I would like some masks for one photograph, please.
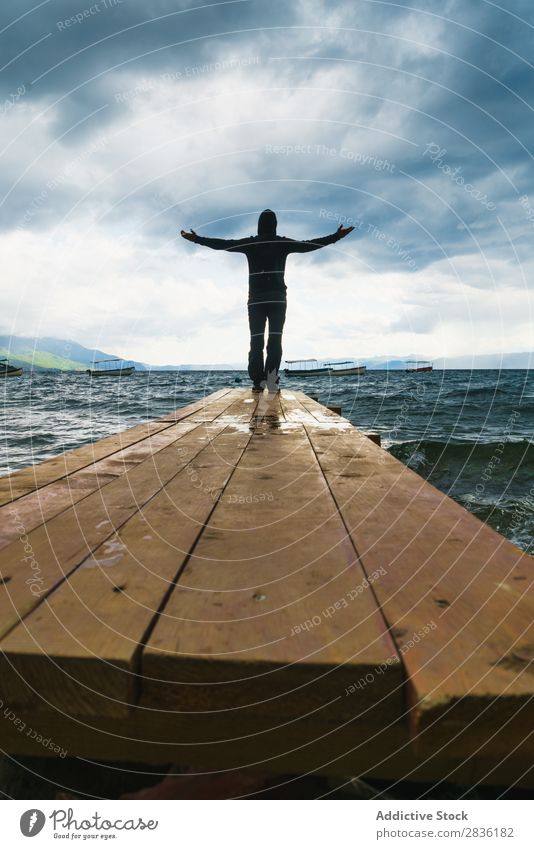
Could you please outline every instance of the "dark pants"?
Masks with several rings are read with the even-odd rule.
[[[274,371],[277,378],[282,356],[282,335],[286,313],[286,300],[266,300],[262,302],[249,303],[248,310],[250,333],[251,338],[248,365],[248,374],[256,386],[266,379],[268,375]],[[267,355],[264,363],[265,328],[267,320],[269,324],[268,330]]]

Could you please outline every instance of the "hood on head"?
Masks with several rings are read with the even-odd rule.
[[[263,236],[272,236],[276,234],[277,220],[275,213],[271,209],[266,209],[261,212],[258,221],[258,235]]]

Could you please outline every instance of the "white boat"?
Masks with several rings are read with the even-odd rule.
[[[329,372],[328,366],[319,366],[317,359],[303,359],[299,360],[286,360],[286,364],[293,366],[292,368],[284,368],[284,374],[289,377],[294,376],[304,377],[327,376]]]
[[[0,378],[17,377],[21,376],[23,373],[23,368],[11,365],[10,364],[7,358],[0,358]]]
[[[328,375],[332,377],[364,374],[367,370],[366,366],[360,365],[352,365],[350,361],[343,363],[337,363],[327,364],[329,367]]]
[[[125,361],[119,358],[112,358],[104,360],[94,361],[91,368],[87,369],[86,373],[93,377],[117,377],[129,376],[135,371],[135,367],[131,361]]]

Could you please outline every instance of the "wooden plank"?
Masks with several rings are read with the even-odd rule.
[[[198,400],[187,405],[181,406],[166,413],[155,421],[162,422],[174,422],[183,420],[184,411],[188,416],[198,411],[209,405],[212,406],[215,402],[225,397],[229,403],[235,401],[241,391],[243,391],[236,388],[225,387],[214,392],[204,395]]]
[[[254,396],[247,390],[231,390],[191,406],[185,421],[178,410],[127,445],[98,443],[62,462],[15,478],[17,502],[30,524],[40,503],[47,523],[28,533],[29,560],[17,539],[3,549],[0,619],[8,635],[0,642],[0,699],[21,716],[68,741],[69,751],[82,756],[159,759],[223,768],[253,765],[259,771],[365,772],[378,777],[438,780],[447,774],[462,782],[532,781],[533,602],[528,595],[534,561],[463,510],[338,417],[300,392]],[[2,718],[0,739],[14,753],[35,746]],[[78,502],[50,517],[66,497],[70,489]],[[30,481],[42,480],[42,493],[23,494]],[[104,452],[95,462],[86,462],[90,448]],[[406,696],[411,728],[404,721]]]
[[[163,430],[173,422],[178,421],[198,411],[209,403],[209,397],[182,408],[156,422],[146,422],[121,432],[61,454],[43,462],[26,468],[4,477],[0,478],[0,505],[6,504],[38,488],[51,483],[110,455],[122,450],[128,446],[141,441],[153,434]],[[214,394],[217,400],[225,394],[229,394],[231,390],[220,390]]]
[[[343,526],[302,426],[265,416],[266,425],[255,429],[248,447],[164,609],[142,655],[143,691],[141,705],[181,711],[232,710],[254,705],[264,714],[292,717],[313,711],[318,721],[367,715],[368,721],[379,724],[403,713],[402,668],[355,552]],[[358,690],[354,685],[367,674],[371,680]],[[344,691],[353,686],[351,699]],[[273,401],[274,411],[281,400]]]
[[[278,718],[265,728],[265,722],[241,716],[237,718],[229,711],[216,715],[216,720],[206,715],[135,709],[128,718],[70,716],[57,711],[50,713],[19,711],[19,715],[28,730],[37,732],[72,757],[76,755],[93,760],[127,760],[188,765],[217,770],[247,768],[261,773],[316,772],[328,775],[361,774],[363,769],[384,768],[396,761],[397,771],[403,766],[407,772],[416,765],[409,750],[406,727],[394,725],[388,730],[376,731],[367,738],[362,737],[359,723],[349,723],[339,728],[301,719]],[[10,722],[1,722],[0,727],[0,743],[8,751],[18,754],[52,755],[25,733],[17,733]]]
[[[15,502],[9,503],[0,507],[0,549],[17,539],[25,541],[25,537],[30,531],[82,500],[91,493],[103,488],[106,484],[172,443],[198,425],[190,416],[196,409],[196,405],[189,405],[181,414],[179,410],[173,411],[172,418],[176,423],[173,428],[170,424],[163,429],[150,434],[147,438],[137,442],[65,477],[18,498]],[[213,393],[216,400],[225,395],[228,406],[236,395],[229,390]],[[211,414],[205,416],[204,421],[210,421],[218,416],[221,407],[212,405]]]
[[[109,538],[22,623],[1,642],[0,671],[3,675],[2,697],[12,705],[32,704],[35,689],[52,705],[67,711],[90,714],[127,715],[136,696],[136,660],[139,644],[195,541],[250,437],[238,430],[225,432],[226,424],[216,421],[199,427],[173,447],[174,474],[160,480],[159,492],[146,503],[124,520],[119,531]],[[140,483],[132,480],[134,472],[121,479],[129,478],[133,493],[138,494]],[[239,400],[230,409],[240,412],[243,404]],[[114,497],[114,502],[124,497],[122,492]],[[156,465],[160,454],[152,458]]]
[[[115,479],[197,427],[196,423],[184,422],[153,434],[147,438],[61,479],[19,498],[16,502],[4,505],[0,509],[0,549],[67,509],[94,492],[100,490]]]
[[[68,452],[63,453],[50,459],[0,478],[0,504],[4,505],[36,489],[61,478],[93,463],[100,459],[118,451],[129,445],[147,438],[151,434],[165,429],[170,424],[164,423],[156,425],[152,422],[146,422],[122,432],[105,438],[95,443],[90,443]]]
[[[367,571],[382,566],[387,572],[373,588],[400,650],[418,634],[424,634],[401,655],[409,678],[408,689],[413,737],[421,751],[455,743],[457,753],[475,752],[493,737],[494,750],[523,742],[526,722],[530,726],[534,718],[532,663],[534,656],[534,599],[528,593],[533,577],[534,560],[356,431],[333,438],[310,429],[310,438],[339,509]]]
[[[325,432],[344,431],[349,431],[353,428],[350,422],[336,414],[331,413],[325,408],[318,405],[326,413],[323,415],[317,410],[309,408],[305,403],[308,399],[304,393],[299,391],[293,391],[283,390],[280,394],[280,402],[285,415],[286,421],[297,422],[301,424],[316,428],[321,427]]]
[[[320,423],[344,422],[350,424],[348,419],[339,413],[330,408],[325,406],[320,403],[313,400],[303,393],[299,393],[295,393],[303,408],[305,409]],[[342,409],[338,407],[337,409]]]
[[[257,772],[279,774],[315,772],[320,774],[345,776],[356,775],[369,778],[418,782],[454,782],[467,786],[480,784],[534,788],[534,772],[531,755],[524,747],[502,756],[484,752],[478,757],[450,757],[447,753],[419,756],[410,749],[406,726],[394,722],[386,729],[368,728],[358,719],[335,726],[324,725],[307,717],[300,719],[284,717],[273,718],[269,724],[264,717],[252,717],[241,712],[226,711],[210,714],[152,710],[136,708],[128,718],[70,716],[60,711],[46,712],[37,697],[31,709],[16,710],[18,725],[0,713],[0,744],[3,750],[15,755],[78,757],[106,761],[143,761],[149,763],[168,763],[216,770],[247,768]],[[49,741],[45,747],[39,740]]]
[[[249,411],[247,405],[249,402],[254,406],[256,402],[251,393],[240,389],[234,389],[226,396],[209,403],[200,408],[191,415],[191,420],[200,423],[214,420],[216,418],[227,421],[234,416],[241,416],[242,412],[235,412],[239,410]],[[244,407],[242,407],[245,396],[248,400]],[[228,404],[230,399],[231,405]]]
[[[18,539],[2,550],[0,597],[0,612],[1,634],[6,633],[90,554],[112,536],[118,528],[158,492],[194,458],[225,426],[208,423],[199,428],[192,422],[192,431],[182,436],[178,444],[171,444],[80,502],[29,533],[23,545]],[[185,426],[178,423],[177,428]]]

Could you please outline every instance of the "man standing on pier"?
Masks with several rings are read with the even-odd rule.
[[[282,356],[282,335],[286,314],[286,287],[284,277],[286,258],[291,253],[307,253],[336,242],[350,233],[354,228],[340,226],[336,232],[330,235],[310,240],[297,240],[276,235],[277,219],[273,210],[266,209],[258,217],[258,235],[239,239],[224,239],[201,237],[193,231],[181,231],[182,237],[194,243],[216,249],[245,254],[248,260],[249,276],[248,314],[251,340],[248,361],[248,372],[253,384],[253,391],[262,391],[266,384],[270,393],[278,390],[279,372]],[[264,363],[265,328],[268,320],[267,356]]]

